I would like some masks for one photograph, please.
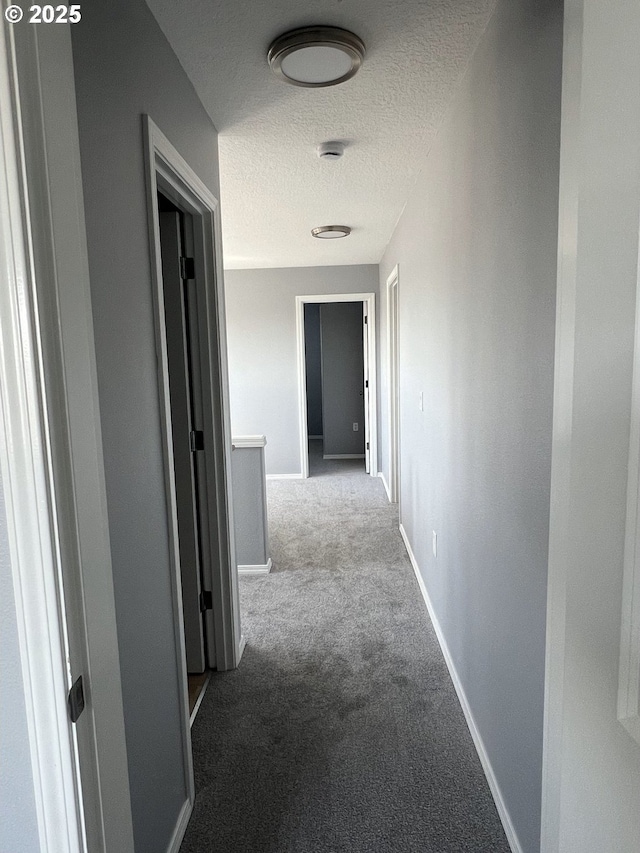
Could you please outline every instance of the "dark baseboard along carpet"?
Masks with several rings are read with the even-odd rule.
[[[321,462],[315,449],[310,480],[269,482],[269,519],[274,570],[270,576],[241,578],[241,600],[246,649],[239,670],[213,676],[192,731],[197,799],[181,853],[419,853],[508,853],[509,847],[398,530],[397,508],[388,503],[381,481],[366,476],[359,462]]]

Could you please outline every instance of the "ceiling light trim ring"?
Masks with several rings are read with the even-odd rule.
[[[336,239],[349,236],[351,233],[351,229],[349,226],[339,225],[330,225],[326,226],[321,226],[313,228],[311,231],[313,237],[321,239]]]
[[[359,69],[365,56],[366,49],[364,43],[358,36],[351,32],[337,27],[321,26],[315,26],[297,29],[284,33],[273,41],[269,49],[267,58],[272,71],[283,80],[292,85],[308,88],[319,88],[337,85],[353,77]],[[310,82],[298,80],[288,76],[282,70],[282,62],[294,52],[311,47],[326,47],[340,50],[349,56],[351,63],[350,70],[333,80],[318,82]]]

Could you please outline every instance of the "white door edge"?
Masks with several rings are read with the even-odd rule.
[[[24,217],[29,238],[32,305],[36,310],[31,322],[39,360],[33,363],[39,372],[40,418],[49,475],[49,509],[56,555],[60,626],[67,643],[67,680],[83,676],[86,706],[72,732],[83,792],[80,819],[84,819],[87,849],[133,851],[131,808],[104,477],[82,189],[72,50],[69,27],[8,27],[12,82],[16,88],[14,126],[20,129],[22,196],[30,201]],[[57,847],[52,834],[47,851],[72,849],[64,838]]]
[[[3,24],[0,29],[0,130],[3,159],[0,181],[0,262],[6,273],[5,285],[0,289],[0,428],[0,467],[5,498],[9,546],[16,611],[40,846],[41,851],[67,850],[73,853],[86,849],[74,736],[65,705],[70,681],[64,605],[60,579],[49,465],[47,457],[46,408],[42,385],[34,275],[30,243],[30,217],[23,168],[24,150],[14,127],[20,127],[21,102],[15,84],[17,73],[13,35]]]
[[[400,489],[400,420],[399,383],[398,306],[399,266],[396,265],[387,280],[386,286],[387,333],[388,411],[389,453],[389,485],[390,501],[398,504]]]

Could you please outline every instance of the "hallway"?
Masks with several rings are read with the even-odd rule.
[[[181,853],[216,850],[243,853],[441,853],[465,851],[499,853],[509,849],[478,758],[398,531],[397,508],[387,502],[382,483],[365,475],[359,460],[325,463],[315,449],[311,458],[311,479],[269,482],[269,516],[274,568],[270,576],[241,578],[243,629],[248,642],[239,670],[214,675],[192,730],[197,799]]]

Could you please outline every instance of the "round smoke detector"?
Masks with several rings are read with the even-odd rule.
[[[317,153],[319,158],[328,161],[337,160],[343,156],[345,147],[344,143],[336,141],[332,141],[330,142],[325,142],[318,146]]]

